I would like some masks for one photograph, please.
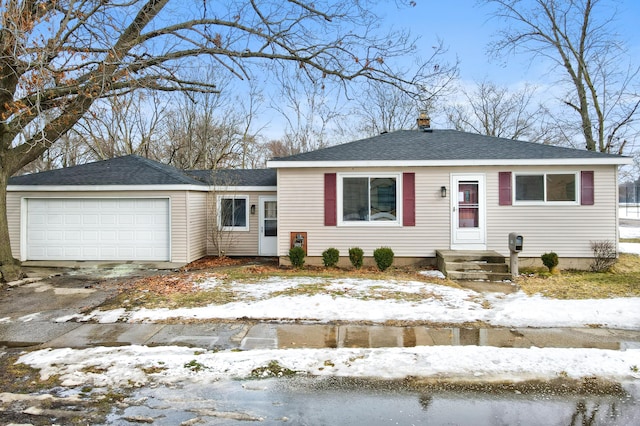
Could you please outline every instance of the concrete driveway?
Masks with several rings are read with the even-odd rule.
[[[124,264],[84,262],[81,268],[69,262],[58,262],[54,268],[49,264],[32,262],[24,264],[24,270],[28,278],[17,282],[10,283],[0,290],[0,346],[33,346],[52,340],[80,326],[80,323],[57,322],[59,318],[91,310],[117,294],[121,282],[139,277],[165,273],[182,265],[172,264],[128,263]]]

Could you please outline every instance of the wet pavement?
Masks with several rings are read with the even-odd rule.
[[[229,349],[251,350],[256,349],[322,348],[367,348],[433,346],[460,346],[469,345],[508,348],[593,348],[615,350],[623,350],[640,347],[640,331],[604,329],[558,328],[545,329],[519,328],[476,328],[408,326],[305,324],[293,324],[230,322],[211,322],[191,324],[112,323],[106,324],[80,323],[57,323],[30,319],[25,322],[0,322],[0,346],[19,347],[29,346],[55,348],[82,348],[98,346],[145,345],[149,346],[178,345],[220,350]]]
[[[62,318],[92,309],[115,295],[120,277],[130,279],[139,276],[162,272],[147,265],[123,264],[110,267],[74,269],[52,269],[33,268],[29,271],[32,278],[4,290],[0,302],[0,346],[15,347],[85,348],[96,346],[144,345],[152,346],[180,345],[210,349],[240,349],[333,348],[362,348],[471,345],[510,348],[591,348],[621,350],[640,347],[640,331],[591,328],[491,328],[415,325],[402,326],[313,323],[274,323],[250,321],[218,321],[169,324],[113,322],[103,323],[58,322]]]
[[[525,394],[517,391],[485,392],[420,388],[415,390],[402,383],[340,379],[293,378],[252,381],[219,381],[211,383],[192,383],[177,387],[144,388],[131,395],[125,408],[113,410],[105,422],[109,425],[151,423],[155,425],[202,424],[233,425],[257,423],[264,425],[471,425],[477,426],[508,425],[556,425],[625,426],[635,424],[640,416],[637,393],[597,395],[564,394],[542,389]]]

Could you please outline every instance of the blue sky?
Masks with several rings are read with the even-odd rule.
[[[479,5],[476,0],[416,0],[417,5],[413,7],[405,7],[398,9],[393,1],[387,2],[380,14],[384,25],[407,26],[414,35],[420,36],[425,48],[430,49],[436,39],[440,38],[449,49],[449,54],[454,58],[456,54],[460,60],[460,76],[461,80],[479,81],[485,78],[502,85],[510,85],[525,81],[544,81],[545,68],[541,66],[531,65],[525,56],[509,57],[506,65],[489,60],[486,51],[487,45],[497,31],[504,23],[490,16],[491,8],[485,5]],[[640,57],[640,0],[622,0],[617,2],[619,9],[617,20],[619,26],[617,31],[630,49],[630,56]]]

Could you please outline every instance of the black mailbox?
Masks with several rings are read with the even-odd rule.
[[[514,232],[509,234],[509,247],[510,251],[515,252],[521,252],[523,248],[523,236],[519,234]]]

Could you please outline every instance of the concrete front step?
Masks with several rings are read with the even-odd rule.
[[[446,269],[449,271],[485,271],[505,273],[509,273],[509,266],[505,263],[490,263],[482,261],[468,261],[466,262],[446,262]]]
[[[436,250],[437,263],[438,267],[448,278],[456,280],[468,280],[473,281],[477,280],[500,281],[509,280],[512,278],[504,256],[494,251],[448,250]]]
[[[475,281],[479,280],[492,281],[507,281],[512,279],[511,273],[504,273],[485,271],[454,271],[448,271],[446,275],[449,279],[456,280]]]

